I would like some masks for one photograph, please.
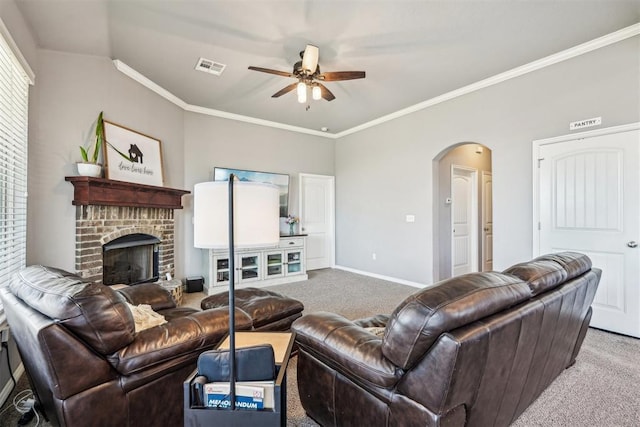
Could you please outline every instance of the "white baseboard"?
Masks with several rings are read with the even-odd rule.
[[[9,380],[4,386],[0,392],[0,403],[5,401],[12,391],[14,385],[10,377]],[[20,365],[13,371],[13,376],[17,383],[25,371],[24,366],[21,362]],[[7,357],[1,354],[1,351],[0,354],[3,357]]]
[[[392,277],[355,269],[348,267],[338,265],[334,265],[333,269],[334,268],[358,274],[375,278],[392,282],[410,286],[418,288],[424,288],[430,286],[425,284],[420,283]]]

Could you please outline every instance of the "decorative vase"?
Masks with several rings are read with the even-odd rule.
[[[100,164],[79,162],[76,163],[77,167],[78,175],[82,176],[97,177],[101,177],[102,171],[102,167]]]
[[[294,235],[295,233],[294,229],[295,225],[294,223],[290,223],[289,226],[289,235]]]

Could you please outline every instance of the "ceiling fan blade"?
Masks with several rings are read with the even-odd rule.
[[[317,78],[324,81],[336,81],[358,79],[365,78],[365,71],[339,71],[337,72],[325,72],[317,76]]]
[[[321,89],[321,97],[328,101],[331,101],[336,98],[335,97],[332,92],[323,85],[320,83],[318,83],[318,85]]]
[[[287,77],[294,77],[292,73],[281,71],[266,68],[250,66],[247,69],[266,73]]]
[[[313,45],[307,45],[304,52],[302,60],[302,70],[309,74],[313,74],[316,70],[318,65],[319,51],[318,47]]]
[[[296,82],[289,85],[272,95],[273,98],[276,98],[281,96],[295,89],[298,83]]]

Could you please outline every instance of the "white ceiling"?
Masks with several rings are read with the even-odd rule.
[[[104,56],[119,60],[188,104],[233,114],[314,130],[327,127],[330,133],[339,133],[395,112],[640,22],[640,0],[432,0],[428,1],[384,0],[377,1],[351,0],[225,1],[179,0],[16,0],[40,48],[83,54]],[[366,70],[366,79],[325,83],[337,98],[330,102],[324,100],[298,104],[294,91],[279,98],[271,98],[272,94],[295,80],[248,70],[249,65],[289,71],[308,42],[320,48],[320,64],[323,71]],[[200,56],[228,65],[220,77],[193,70]]]

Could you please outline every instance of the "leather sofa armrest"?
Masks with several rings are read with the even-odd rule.
[[[368,383],[378,387],[391,388],[396,384],[402,374],[400,370],[384,357],[381,350],[381,339],[355,323],[337,314],[325,312],[318,312],[301,317],[292,324],[292,329],[296,334],[296,342],[302,350],[307,352],[347,377],[351,378],[360,383]]]
[[[212,348],[222,340],[228,333],[228,308],[223,308],[195,312],[186,316],[175,318],[164,324],[141,331],[137,333],[133,342],[127,346],[108,356],[108,360],[117,371],[124,375],[130,375],[154,366],[175,359],[179,364],[183,362],[185,357],[191,357]],[[240,310],[235,311],[236,330],[249,330],[252,326],[252,320],[246,313]]]
[[[123,295],[126,301],[133,305],[146,304],[150,305],[154,311],[157,311],[165,309],[175,308],[176,305],[170,293],[159,285],[151,283],[129,286],[125,288],[118,289],[118,292]]]

